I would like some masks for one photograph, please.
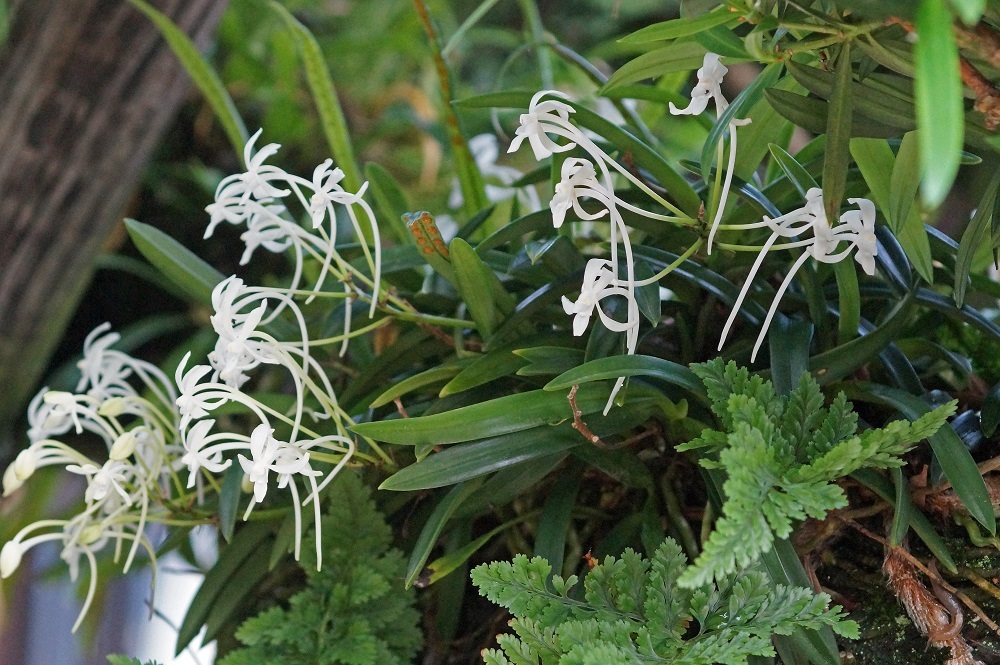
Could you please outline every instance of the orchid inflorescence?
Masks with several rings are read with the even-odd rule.
[[[594,313],[609,330],[626,333],[626,354],[634,354],[637,347],[639,322],[635,288],[657,282],[696,252],[703,242],[700,237],[677,261],[650,279],[636,280],[629,232],[622,217],[621,210],[668,223],[694,226],[698,224],[609,155],[570,120],[575,110],[564,93],[544,90],[533,96],[527,113],[521,115],[509,152],[517,151],[526,140],[539,161],[560,153],[582,150],[588,157],[568,156],[563,159],[560,179],[550,203],[554,228],[560,228],[570,212],[584,222],[609,216],[610,258],[590,258],[585,269],[580,294],[575,302],[563,297],[564,312],[573,317],[573,334],[583,335]],[[719,345],[720,350],[764,257],[772,250],[805,249],[792,266],[775,295],[751,354],[754,360],[783,295],[797,271],[810,256],[819,262],[837,263],[854,251],[856,260],[868,275],[874,275],[877,249],[874,232],[875,206],[870,200],[858,198],[848,199],[859,208],[843,214],[836,225],[831,226],[825,214],[821,190],[813,188],[806,193],[806,206],[774,219],[765,217],[758,223],[721,225],[735,166],[737,128],[751,121],[732,117],[727,126],[730,148],[724,183],[716,180],[714,216],[707,232],[707,250],[709,254],[717,231],[742,231],[767,227],[773,232],[761,248],[725,244],[726,249],[759,250],[759,254],[751,269],[723,331]],[[716,53],[708,53],[697,74],[698,82],[692,91],[690,105],[682,109],[670,104],[672,115],[701,114],[712,101],[720,118],[729,106],[720,88],[727,70]],[[623,178],[645,193],[670,214],[652,212],[626,202],[616,195],[614,178]],[[600,302],[610,296],[623,297],[627,303],[626,321],[618,321],[604,312]],[[625,379],[618,378],[605,408],[606,414]],[[582,198],[597,204],[596,212],[581,205]],[[803,235],[805,239],[775,244],[778,238],[794,239]],[[719,139],[720,168],[725,133]],[[624,266],[619,259],[619,242],[624,254]]]
[[[116,562],[125,543],[131,542],[124,567],[127,572],[140,546],[146,550],[155,569],[155,553],[146,532],[147,523],[205,524],[213,517],[190,509],[194,500],[200,504],[207,487],[219,492],[218,476],[235,464],[243,474],[243,490],[251,494],[243,519],[265,499],[272,485],[291,493],[295,529],[294,554],[299,559],[302,536],[302,508],[312,504],[316,534],[317,567],[322,564],[319,494],[356,453],[356,443],[346,430],[351,418],[340,408],[331,380],[314,353],[318,347],[337,344],[342,356],[350,339],[386,321],[352,331],[350,313],[354,300],[369,301],[369,316],[379,307],[392,314],[380,285],[379,235],[373,212],[362,197],[366,184],[355,194],[342,189],[343,172],[327,160],[315,169],[311,182],[264,162],[279,149],[274,143],[254,152],[258,131],[245,148],[246,172],[226,178],[218,185],[205,236],[210,237],[221,222],[246,226],[242,264],[246,264],[257,249],[290,254],[295,265],[290,285],[286,288],[250,286],[232,275],[213,289],[211,324],[218,339],[205,364],[192,364],[190,351],[179,364],[173,382],[156,366],[112,348],[121,338],[104,323],[87,337],[79,367],[82,377],[74,393],[42,389],[29,405],[29,446],[3,474],[4,497],[16,491],[41,467],[58,465],[86,480],[83,511],[68,519],[41,520],[25,527],[0,549],[0,577],[7,578],[17,569],[25,552],[42,542],[59,541],[72,578],[77,579],[81,555],[90,566],[89,589],[74,632],[86,615],[97,589],[97,554],[113,542]],[[260,364],[281,367],[294,389],[294,404],[286,410],[275,408],[246,388]],[[304,308],[316,298],[343,298],[344,334],[324,339],[310,339]],[[337,252],[337,220],[349,219],[370,272],[363,272]],[[55,437],[85,432],[94,434],[106,443],[107,461],[94,460]],[[251,421],[232,432],[234,406]],[[342,284],[342,292],[321,288],[329,278]],[[298,223],[289,208],[297,203],[306,223]],[[306,273],[317,276],[310,289],[301,288]],[[370,230],[375,249],[367,248],[363,227]],[[214,415],[226,404],[226,417]]]

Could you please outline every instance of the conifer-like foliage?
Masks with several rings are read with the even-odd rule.
[[[744,664],[750,655],[772,655],[771,634],[788,634],[797,627],[814,628],[829,626],[842,635],[857,637],[857,624],[844,619],[839,607],[828,608],[830,597],[806,589],[771,585],[762,572],[750,570],[691,588],[681,588],[676,582],[688,569],[685,556],[677,544],[668,538],[648,560],[628,548],[620,558],[608,557],[585,576],[583,594],[577,593],[576,575],[564,580],[557,575],[546,585],[552,567],[542,558],[517,555],[512,562],[496,562],[479,566],[472,571],[472,581],[488,599],[509,609],[515,617],[510,623],[513,633],[498,636],[499,650],[484,650],[486,664],[539,663],[543,665],[626,665],[669,662],[678,665]]]
[[[848,505],[844,490],[832,482],[863,467],[889,468],[902,465],[900,456],[916,443],[936,432],[955,411],[955,402],[947,403],[912,422],[894,421],[884,427],[857,433],[857,414],[841,392],[827,409],[818,384],[809,374],[803,374],[796,388],[786,396],[777,395],[772,384],[734,364],[717,359],[691,367],[704,383],[721,429],[707,430],[678,450],[701,450],[703,467],[725,471],[723,511],[699,558],[677,580],[682,587],[694,588],[750,565],[770,549],[775,538],[788,538],[795,523],[808,517],[821,519],[831,510]]]
[[[405,563],[400,550],[390,550],[392,531],[371,500],[371,491],[355,474],[344,472],[336,478],[328,495],[333,498],[323,522],[324,564],[322,570],[316,572],[315,559],[303,552],[302,566],[308,577],[306,588],[292,597],[286,607],[273,607],[244,622],[235,635],[246,646],[230,653],[221,661],[221,665],[389,665],[409,663],[422,644],[422,635],[418,627],[419,615],[413,606],[414,590],[404,590]]]

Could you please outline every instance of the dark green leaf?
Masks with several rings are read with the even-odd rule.
[[[410,588],[423,571],[424,565],[451,516],[464,500],[476,490],[481,483],[478,478],[455,486],[447,493],[435,507],[424,526],[415,544],[408,564],[405,582],[405,587]]]
[[[964,306],[965,295],[969,280],[969,275],[975,255],[987,239],[987,235],[991,228],[991,220],[995,212],[994,208],[1000,183],[1000,171],[998,171],[991,180],[976,208],[976,212],[962,236],[956,256],[954,290],[954,295],[956,306],[960,307]]]
[[[825,211],[829,220],[839,219],[840,213],[840,205],[845,192],[849,162],[849,142],[851,137],[853,72],[850,54],[851,41],[844,41],[837,60],[834,85],[829,102],[827,132],[827,141],[822,180]]]
[[[226,542],[231,542],[238,512],[239,501],[242,495],[243,468],[234,462],[225,472],[219,496],[219,529]]]
[[[769,336],[771,371],[771,377],[776,393],[787,396],[798,383],[801,375],[809,371],[809,353],[813,332],[812,322],[802,321],[794,321],[778,314],[770,329]]]
[[[225,277],[181,244],[158,229],[132,219],[126,219],[125,224],[131,238],[145,258],[197,304],[210,305],[212,291]]]

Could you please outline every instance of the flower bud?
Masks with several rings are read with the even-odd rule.
[[[36,469],[37,461],[36,452],[31,447],[20,452],[13,463],[14,474],[21,483],[31,477]]]
[[[10,576],[18,567],[21,561],[22,555],[21,543],[15,541],[8,541],[0,551],[0,579],[4,579]]]
[[[112,397],[105,400],[98,409],[98,414],[102,416],[111,417],[117,417],[124,414],[126,403],[123,397]]]
[[[121,461],[126,459],[134,453],[137,443],[136,437],[132,431],[127,431],[118,437],[114,442],[111,447],[109,455],[111,460],[117,461]]]
[[[80,545],[85,547],[91,545],[99,540],[103,537],[104,533],[101,526],[97,524],[93,524],[84,528],[80,533],[78,541]]]
[[[253,492],[255,488],[255,484],[250,480],[250,475],[245,473],[242,478],[241,489],[244,494],[249,494]]]
[[[3,488],[3,496],[5,497],[16,491],[23,485],[23,481],[17,478],[13,463],[4,471],[2,484]]]

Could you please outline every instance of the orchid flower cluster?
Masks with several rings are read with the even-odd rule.
[[[77,630],[93,599],[97,582],[96,553],[113,544],[115,561],[121,556],[125,543],[131,542],[123,569],[128,571],[140,546],[149,553],[155,570],[155,557],[146,533],[147,523],[162,516],[149,514],[152,507],[170,500],[181,487],[177,472],[182,451],[177,442],[180,420],[175,404],[177,393],[167,376],[153,365],[110,347],[121,338],[105,323],[90,333],[85,341],[83,358],[78,365],[82,375],[74,393],[42,389],[30,403],[28,413],[30,444],[4,472],[3,495],[7,496],[19,489],[40,467],[61,466],[67,471],[85,478],[84,509],[69,519],[45,519],[26,526],[0,549],[0,577],[7,578],[18,568],[25,552],[44,542],[57,541],[61,547],[61,558],[67,563],[72,581],[78,578],[80,557],[85,557],[90,571],[88,594],[73,629]],[[56,438],[69,433],[91,432],[106,445],[107,461],[94,460]]]
[[[657,282],[695,253],[704,241],[698,239],[678,260],[650,279],[636,280],[629,232],[622,216],[623,210],[659,221],[695,227],[700,225],[616,161],[570,120],[575,110],[565,94],[555,91],[542,91],[533,96],[527,113],[520,115],[520,122],[508,152],[517,151],[526,139],[538,161],[569,151],[584,152],[586,157],[566,156],[562,163],[560,180],[549,203],[555,229],[561,227],[570,212],[584,222],[608,216],[610,223],[610,257],[588,259],[579,296],[575,301],[563,297],[564,312],[573,317],[573,334],[582,336],[595,312],[609,330],[626,333],[626,354],[634,354],[638,339],[639,320],[635,288]],[[766,216],[758,223],[721,225],[735,166],[738,127],[748,124],[751,120],[732,117],[719,141],[720,168],[725,134],[729,135],[729,154],[724,183],[716,183],[715,212],[707,234],[707,250],[710,255],[716,231],[741,231],[766,227],[773,232],[762,247],[730,315],[720,340],[720,349],[768,251],[804,248],[780,286],[765,319],[752,354],[754,360],[779,303],[792,278],[808,257],[827,263],[838,263],[855,250],[855,258],[868,275],[874,274],[877,249],[874,232],[875,206],[868,199],[848,199],[859,208],[843,214],[836,225],[831,226],[824,211],[821,190],[808,190],[804,207],[772,220]],[[691,94],[691,103],[683,109],[670,105],[672,115],[701,114],[712,101],[720,118],[729,106],[720,88],[727,70],[716,53],[708,53],[697,73],[698,81]],[[625,178],[670,214],[653,213],[620,199],[615,192],[615,178]],[[624,322],[606,314],[600,302],[611,296],[624,298],[628,306]],[[606,414],[624,382],[624,376],[617,379],[605,409]],[[775,244],[778,238],[793,239],[805,234],[807,239]],[[753,247],[722,245],[728,249],[759,249]],[[585,208],[581,202],[585,198],[592,204]],[[625,261],[620,260],[619,243]]]
[[[248,519],[273,486],[291,493],[295,527],[294,554],[300,558],[303,508],[311,503],[315,525],[317,566],[322,566],[320,493],[356,453],[355,440],[348,435],[349,416],[339,407],[333,384],[314,352],[319,346],[338,345],[342,356],[350,339],[389,321],[385,319],[352,331],[350,314],[354,300],[370,301],[370,317],[381,299],[378,230],[373,213],[362,197],[366,186],[351,194],[339,185],[345,174],[328,160],[316,168],[311,182],[264,162],[280,148],[273,143],[254,153],[258,131],[245,148],[246,172],[223,179],[209,207],[208,238],[221,222],[245,226],[243,264],[258,250],[291,254],[295,270],[287,288],[249,286],[233,275],[213,289],[211,324],[218,339],[205,364],[192,364],[190,351],[180,363],[172,381],[153,365],[111,348],[121,337],[105,323],[87,337],[80,367],[82,377],[75,393],[42,390],[29,405],[29,446],[3,474],[4,496],[14,493],[39,467],[57,465],[86,479],[84,511],[69,520],[42,520],[24,528],[0,550],[0,578],[12,575],[27,550],[46,541],[59,541],[74,581],[83,555],[90,565],[90,587],[74,632],[93,601],[97,582],[96,553],[114,542],[116,560],[126,542],[131,542],[124,568],[127,572],[140,545],[146,549],[155,568],[155,555],[144,530],[148,521],[178,523],[179,507],[203,500],[205,489],[220,490],[217,476],[237,464],[250,499],[243,517]],[[277,409],[248,389],[260,365],[281,366],[294,390],[294,403],[288,410]],[[343,299],[344,333],[324,339],[310,339],[304,308],[316,298]],[[358,269],[337,252],[338,220],[349,220],[371,274]],[[87,431],[100,437],[107,446],[107,462],[93,460],[53,437]],[[232,427],[234,409],[249,416],[250,423]],[[306,223],[300,226],[288,208],[297,201]],[[343,284],[342,292],[321,289],[327,278]],[[369,227],[376,248],[369,251],[361,225]],[[317,276],[310,289],[301,289],[306,273]],[[187,523],[202,524],[211,517],[196,516]]]

